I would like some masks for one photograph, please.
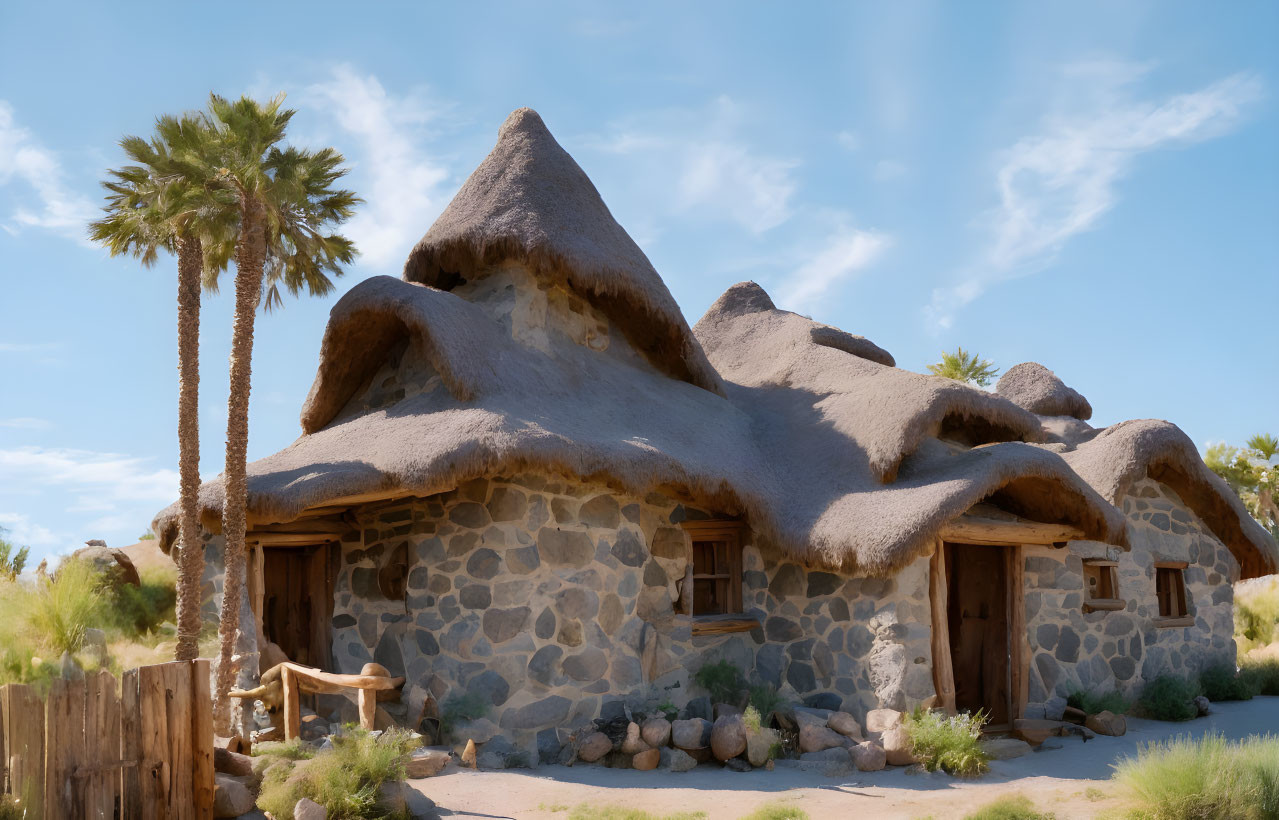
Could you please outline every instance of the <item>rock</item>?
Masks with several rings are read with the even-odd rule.
[[[748,761],[755,767],[763,767],[769,762],[772,748],[779,740],[776,730],[768,729],[763,729],[748,736],[746,753]]]
[[[518,768],[530,768],[530,761],[528,755],[523,751],[517,748],[505,737],[498,736],[489,742],[481,746],[477,758],[477,768],[491,770],[500,770]]]
[[[642,739],[640,727],[636,723],[632,722],[627,725],[626,735],[619,748],[621,752],[632,756],[637,755],[652,747]]]
[[[688,719],[701,718],[709,721],[713,719],[713,708],[709,697],[705,696],[691,699],[684,708],[682,712]]]
[[[377,803],[378,809],[387,814],[407,816],[409,795],[412,790],[404,781],[392,780],[383,783],[379,789]]]
[[[746,772],[751,771],[753,767],[748,761],[737,758],[731,758],[723,762],[727,770],[738,772]]]
[[[100,540],[86,542],[87,546],[73,553],[71,559],[87,562],[103,575],[104,580],[113,590],[125,585],[140,586],[140,577],[136,568],[131,560],[123,550],[108,547]]]
[[[303,798],[294,805],[293,814],[294,820],[327,820],[327,810],[322,806],[314,802],[308,798]]]
[[[881,770],[885,767],[887,760],[886,753],[883,747],[872,741],[863,741],[851,747],[849,753],[854,765],[858,771],[876,771]]]
[[[658,748],[667,746],[670,741],[672,729],[670,722],[663,718],[653,718],[646,721],[641,728],[641,734],[644,741],[650,746]]]
[[[650,748],[645,751],[640,752],[632,756],[632,767],[637,770],[644,771],[650,771],[656,769],[660,761],[661,754],[658,748]]]
[[[829,728],[811,723],[801,723],[799,733],[799,748],[803,753],[823,751],[830,748],[845,747],[849,742],[845,736]]]
[[[697,761],[687,753],[677,747],[669,751],[669,763],[667,767],[671,772],[685,772],[691,770],[697,765]]]
[[[70,681],[84,681],[84,671],[74,657],[68,652],[64,652],[60,660],[59,670],[59,674],[62,679]]]
[[[1082,736],[1089,737],[1083,733],[1091,731],[1083,727],[1061,721],[1055,721],[1044,719],[1015,719],[1013,723],[1012,735],[1036,747],[1043,743],[1048,737],[1057,736],[1063,736],[1070,733],[1078,733]]]
[[[1063,720],[1064,713],[1068,705],[1066,699],[1059,696],[1054,696],[1044,702],[1045,712],[1044,719],[1058,721]]]
[[[1205,716],[1211,714],[1211,709],[1210,702],[1206,696],[1200,695],[1194,698],[1193,702],[1197,710],[1198,716]]]
[[[329,725],[328,721],[315,714],[311,714],[302,716],[300,724],[300,735],[302,739],[307,741],[320,740],[329,734]]]
[[[711,721],[701,718],[692,718],[687,720],[677,720],[672,723],[672,742],[674,746],[685,750],[705,748],[710,745],[712,726]]]
[[[101,667],[107,664],[109,655],[106,640],[106,634],[103,630],[95,628],[85,628],[80,649],[93,657]]]
[[[802,769],[816,771],[827,777],[834,777],[845,776],[851,773],[854,769],[851,757],[847,750],[840,748],[835,748],[817,752],[801,754],[797,762]]]
[[[875,709],[868,711],[866,719],[866,732],[871,734],[884,732],[900,725],[904,716],[902,712],[892,709]]]
[[[903,765],[908,765],[918,762],[911,750],[910,741],[906,729],[902,726],[898,725],[884,731],[881,740],[885,753],[887,764],[896,766]]]
[[[577,751],[578,758],[585,762],[590,763],[598,761],[611,751],[613,747],[612,741],[603,732],[593,732],[588,735],[578,744]]]
[[[728,715],[741,715],[744,710],[734,705],[726,703],[717,703],[714,707],[714,719],[717,720],[721,717]]]
[[[477,767],[477,749],[474,740],[468,740],[460,760],[462,765],[473,769]]]
[[[466,738],[473,741],[477,744],[482,744],[491,740],[500,733],[499,727],[487,718],[480,718],[459,724],[454,730],[454,738]]]
[[[1025,741],[1010,737],[1002,737],[981,741],[980,746],[992,760],[1007,760],[1022,756],[1032,751],[1032,747]]]
[[[214,818],[235,818],[252,810],[255,805],[254,796],[245,783],[233,776],[221,773],[215,773],[215,781],[213,814]]]
[[[861,727],[856,718],[847,712],[837,711],[830,716],[827,721],[827,726],[840,734],[860,741],[863,737]]]
[[[736,757],[746,750],[746,732],[740,715],[725,715],[715,721],[712,728],[710,745],[715,758],[723,762]]]
[[[1083,710],[1073,707],[1068,706],[1064,711],[1061,719],[1076,724],[1082,724],[1087,720],[1087,715]]]
[[[408,760],[406,767],[406,776],[411,779],[431,777],[437,774],[447,765],[451,756],[448,752],[443,750],[422,748],[413,751]]]
[[[1084,725],[1088,729],[1100,735],[1115,736],[1123,736],[1126,732],[1126,719],[1121,715],[1117,715],[1107,710],[1094,715],[1088,716]]]
[[[230,751],[228,749],[215,747],[214,752],[214,764],[215,772],[236,776],[250,776],[253,772],[253,758],[249,756]]]

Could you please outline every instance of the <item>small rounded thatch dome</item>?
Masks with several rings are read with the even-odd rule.
[[[1084,396],[1064,384],[1051,370],[1036,362],[1026,362],[1010,368],[1000,379],[996,387],[996,392],[1022,408],[1043,416],[1069,416],[1086,421],[1093,415],[1091,405]]]

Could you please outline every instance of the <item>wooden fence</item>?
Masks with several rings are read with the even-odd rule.
[[[43,703],[31,686],[15,684],[0,687],[0,792],[20,799],[32,820],[203,820],[212,816],[214,786],[212,713],[207,660],[146,666],[127,671],[119,682],[106,670],[89,675],[82,681],[55,680]]]

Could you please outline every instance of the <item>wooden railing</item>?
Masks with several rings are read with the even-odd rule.
[[[208,660],[145,666],[125,672],[121,682],[105,670],[88,675],[81,681],[56,680],[43,702],[30,685],[12,684],[0,687],[0,792],[20,799],[32,820],[134,820],[202,820],[212,818],[214,783],[212,709],[210,697]]]

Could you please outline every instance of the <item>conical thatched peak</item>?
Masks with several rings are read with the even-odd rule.
[[[675,377],[719,393],[723,390],[664,282],[639,247],[615,220],[593,184],[573,158],[560,146],[535,111],[524,107],[512,113],[499,129],[497,145],[464,184],[443,213],[411,252],[404,269],[404,279],[448,290],[491,265],[511,258],[524,262],[538,277],[566,284],[597,305],[656,366]]]
[[[1000,379],[996,387],[996,392],[1021,407],[1042,416],[1069,416],[1086,421],[1093,415],[1091,405],[1084,396],[1066,385],[1049,368],[1034,362],[1028,362],[1012,366]]]

